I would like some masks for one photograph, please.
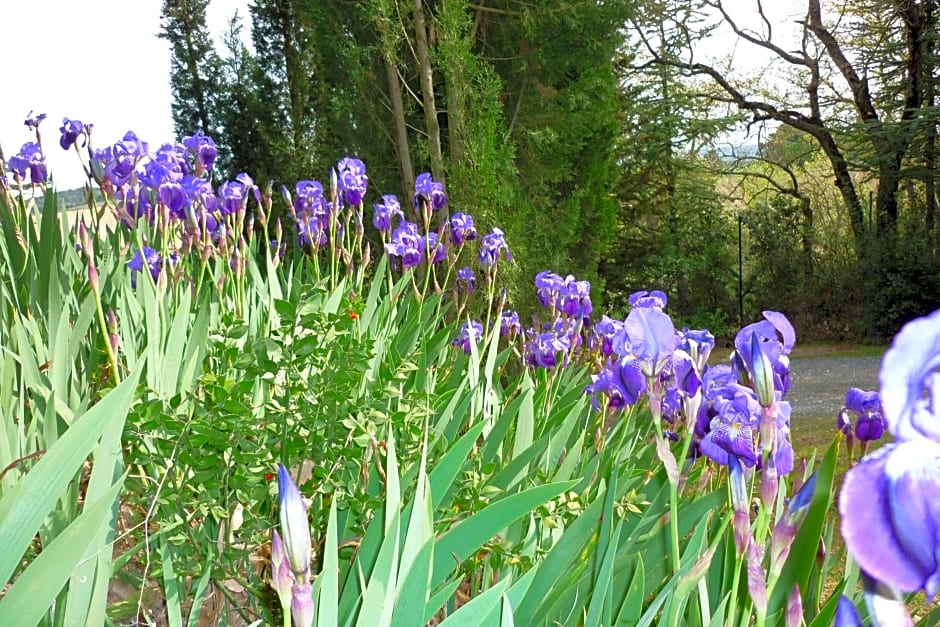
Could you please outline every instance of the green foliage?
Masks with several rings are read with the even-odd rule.
[[[315,573],[314,596],[319,624],[411,625],[437,618],[448,624],[704,624],[754,612],[744,587],[736,585],[725,490],[708,465],[692,465],[679,497],[654,447],[650,412],[642,407],[612,414],[594,411],[584,393],[588,372],[580,365],[554,371],[519,369],[517,348],[493,333],[465,354],[451,346],[454,313],[438,294],[416,294],[410,274],[394,280],[383,258],[370,276],[361,268],[341,277],[299,253],[276,266],[266,255],[248,254],[244,274],[226,262],[195,265],[190,282],[151,281],[145,273],[132,290],[119,250],[126,245],[124,231],[83,241],[82,258],[53,211],[35,222],[19,204],[3,208],[4,227],[22,235],[0,243],[5,258],[0,331],[3,335],[0,459],[0,533],[8,550],[0,560],[9,589],[0,600],[0,615],[50,624],[95,622],[127,620],[162,605],[156,620],[168,624],[275,622],[282,618],[268,588],[265,551],[275,513],[275,488],[269,478],[279,461],[291,468],[310,503]],[[804,600],[829,609],[803,551],[793,551],[781,577],[802,581]],[[814,506],[797,542],[811,547],[825,531],[828,497]],[[113,358],[101,349],[113,330],[101,311],[117,310],[119,350]],[[82,269],[91,259],[100,273],[98,289],[86,288]],[[826,496],[831,493],[831,450],[820,470]],[[136,590],[108,607],[110,590]],[[849,569],[843,589],[855,584]]]

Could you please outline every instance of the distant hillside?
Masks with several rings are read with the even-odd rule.
[[[85,193],[82,187],[63,191],[57,191],[57,203],[60,210],[67,209],[81,208],[86,206]],[[100,202],[103,198],[98,189],[94,189],[95,199]]]

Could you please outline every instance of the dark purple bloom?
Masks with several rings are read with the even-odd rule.
[[[328,243],[329,239],[331,205],[323,195],[322,185],[318,181],[304,180],[298,182],[295,187],[296,197],[292,206],[292,212],[297,222],[298,232],[298,244],[302,247],[312,246],[318,248]]]
[[[346,157],[339,162],[337,166],[337,182],[340,189],[343,193],[343,198],[346,203],[352,205],[357,205],[362,202],[368,186],[368,179],[365,166],[361,160],[349,157]]]
[[[840,595],[836,611],[833,627],[863,627],[860,617],[856,608],[849,598],[844,595]]]
[[[481,264],[485,267],[490,267],[496,264],[500,255],[500,251],[504,251],[507,261],[511,261],[512,257],[508,246],[504,238],[504,234],[501,229],[494,227],[492,232],[482,237],[479,253],[479,257]]]
[[[386,253],[397,258],[404,270],[419,265],[424,257],[423,247],[421,247],[421,239],[418,233],[418,228],[415,223],[403,222],[393,232],[390,242],[385,245]]]
[[[191,203],[202,206],[207,211],[215,211],[218,207],[218,198],[215,194],[211,184],[207,180],[189,175],[187,175],[182,178],[181,184],[187,196]]]
[[[420,244],[422,251],[424,251],[429,262],[435,265],[447,259],[447,249],[439,240],[439,235],[435,232],[431,232],[421,238]]]
[[[403,213],[399,201],[395,195],[383,195],[382,202],[374,205],[373,224],[375,228],[381,232],[388,232],[392,227],[392,218],[396,216],[403,220]]]
[[[474,225],[473,219],[469,214],[461,213],[455,213],[450,219],[451,241],[456,246],[461,246],[467,241],[475,240],[477,236],[477,231]]]
[[[457,282],[458,286],[468,293],[472,293],[475,289],[476,279],[475,275],[470,267],[461,267],[457,273]]]
[[[430,173],[426,172],[421,174],[416,178],[415,185],[415,195],[413,199],[413,204],[416,209],[420,208],[422,202],[426,203],[435,212],[443,208],[447,203],[447,199],[443,189],[443,183],[433,181]]]
[[[19,153],[10,157],[8,161],[8,167],[14,175],[14,177],[20,180],[25,180],[27,170],[29,166],[29,161]]]
[[[851,426],[852,422],[848,414],[854,414],[855,419],[854,434],[857,439],[864,442],[876,440],[881,438],[886,428],[886,422],[883,416],[880,396],[878,392],[872,391],[866,391],[852,387],[847,390],[846,395],[845,405],[839,417],[839,427],[844,433],[846,428]]]
[[[521,324],[518,313],[510,309],[505,309],[502,313],[500,320],[500,337],[513,336],[521,332]]]
[[[121,186],[128,183],[140,159],[147,154],[147,144],[139,140],[135,133],[128,131],[122,140],[111,147],[110,158],[104,167],[104,174],[115,186]],[[99,157],[103,157],[107,153],[96,153]]]
[[[61,134],[60,141],[60,146],[66,150],[76,143],[79,137],[85,135],[85,129],[84,124],[80,121],[67,118],[63,118],[63,125],[60,129]]]
[[[895,437],[902,440],[927,438],[940,443],[940,309],[930,315],[913,321],[904,326],[895,338],[889,351],[885,354],[880,371],[881,397],[888,428]]]
[[[44,156],[40,146],[37,142],[26,142],[21,148],[18,154],[10,158],[9,163],[10,169],[21,179],[25,179],[26,170],[28,170],[30,175],[30,183],[37,184],[45,183],[47,179],[47,170]]]
[[[667,304],[667,297],[664,292],[656,290],[657,291],[641,291],[635,292],[629,296],[628,301],[632,308],[652,308],[661,310],[665,308]]]
[[[34,116],[31,110],[23,124],[31,130],[37,130],[40,124],[47,116],[45,113],[39,114]]]
[[[187,195],[183,187],[180,183],[168,182],[160,186],[158,194],[160,201],[166,205],[171,216],[177,219],[182,220],[186,218],[186,214],[185,210],[188,205],[188,200]]]
[[[592,306],[590,298],[590,291],[591,287],[589,281],[577,281],[572,275],[568,275],[565,279],[560,291],[559,309],[566,315],[574,317],[581,317],[589,315],[592,311]]]
[[[713,392],[714,402],[712,408],[716,415],[711,421],[710,430],[700,443],[701,452],[719,464],[726,465],[728,461],[728,455],[734,455],[747,464],[753,467],[757,462],[756,439],[759,429],[761,409],[753,390],[736,383],[731,383],[726,386]]]
[[[554,308],[557,300],[564,285],[564,279],[553,272],[547,270],[537,273],[535,280],[535,286],[537,290],[537,298],[540,304],[544,307],[550,307]]]
[[[626,357],[616,361],[609,361],[606,367],[598,373],[592,375],[592,383],[586,388],[585,393],[593,395],[592,404],[595,409],[599,409],[598,397],[603,394],[609,398],[608,403],[611,408],[620,408],[635,404],[645,392],[647,383],[645,377],[642,373],[636,360],[630,357]]]
[[[122,217],[122,221],[128,228],[133,228],[138,220],[143,217],[149,217],[152,224],[153,219],[152,204],[150,195],[146,188],[139,184],[133,186],[127,185],[119,187],[116,193],[117,198],[123,206],[124,211],[128,216]]]
[[[198,168],[204,170],[212,170],[215,161],[218,155],[216,145],[212,137],[205,135],[201,132],[197,132],[195,135],[183,137],[182,145],[194,155]]]
[[[154,249],[145,246],[142,250],[138,249],[135,253],[134,257],[126,264],[131,271],[131,286],[136,289],[137,279],[137,273],[143,271],[146,265],[155,283],[158,279],[163,263],[159,253]]]
[[[479,345],[483,338],[483,326],[479,321],[472,320],[463,324],[460,331],[460,335],[451,342],[456,346],[461,346],[465,354],[471,354],[473,344]]]
[[[676,351],[674,355],[672,367],[677,389],[687,396],[695,396],[701,388],[702,382],[697,372],[695,364],[690,355],[682,351]]]
[[[532,367],[547,368],[555,368],[558,364],[558,353],[570,349],[570,340],[565,336],[552,332],[535,335],[525,344],[525,359],[527,364]]]
[[[297,224],[298,234],[297,242],[299,247],[304,248],[311,246],[315,249],[325,245],[329,242],[328,232],[317,217],[299,217]]]
[[[632,355],[640,361],[644,374],[648,377],[657,376],[671,361],[679,340],[671,318],[660,310],[652,307],[634,307],[629,313],[622,330],[613,338],[613,351],[620,355]]]
[[[225,215],[230,215],[235,213],[240,209],[246,207],[249,195],[254,186],[253,180],[246,173],[242,173],[237,176],[235,181],[228,181],[222,184],[219,188],[219,194],[220,202],[219,209]]]
[[[602,355],[609,356],[613,353],[613,339],[619,331],[623,330],[624,322],[617,320],[611,318],[604,314],[601,319],[593,326],[592,333],[593,345],[598,346]]]

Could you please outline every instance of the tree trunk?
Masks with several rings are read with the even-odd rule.
[[[936,152],[937,124],[932,117],[928,117],[925,134],[924,163],[926,171],[925,182],[925,231],[929,238],[933,234],[937,220],[938,210],[938,204],[936,180],[937,156]],[[934,37],[928,37],[925,41],[925,51],[924,76],[923,81],[925,105],[928,111],[933,111],[935,106],[934,47]],[[934,27],[934,2],[925,2],[925,28],[929,30]]]
[[[864,212],[847,163],[831,134],[827,132],[820,132],[815,135],[817,140],[830,162],[835,176],[835,184],[841,194],[847,210],[856,246],[856,252],[860,259],[864,255],[867,233],[864,218]]]
[[[799,198],[802,217],[801,240],[801,255],[803,279],[803,287],[806,288],[809,284],[814,273],[813,264],[813,245],[814,223],[814,216],[811,204],[809,198],[804,196]]]
[[[431,169],[434,180],[443,183],[445,178],[440,129],[436,108],[432,68],[429,55],[427,31],[424,15],[424,9],[422,0],[414,0],[413,13],[416,34],[415,43],[415,49],[419,66],[419,73],[426,126],[429,141]]]
[[[389,93],[392,106],[393,122],[395,133],[395,146],[400,166],[400,173],[402,180],[402,188],[410,197],[414,192],[413,188],[415,180],[411,157],[400,82],[397,68],[393,62],[386,57],[385,64]]]
[[[894,238],[897,230],[898,210],[898,202],[897,198],[901,177],[900,173],[902,153],[898,152],[891,156],[888,162],[883,161],[879,167],[879,177],[877,189],[876,210],[876,233],[881,237]]]

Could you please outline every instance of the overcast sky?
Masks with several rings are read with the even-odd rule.
[[[158,38],[162,0],[0,0],[0,40],[3,63],[0,75],[0,143],[7,158],[16,153],[24,143],[35,138],[23,123],[30,111],[48,114],[41,128],[49,168],[59,190],[83,185],[84,179],[76,154],[58,147],[59,131],[63,117],[94,123],[95,146],[102,147],[116,142],[130,129],[152,145],[175,140],[170,109],[169,74],[169,42]],[[211,31],[221,35],[234,11],[247,18],[247,0],[212,0],[206,17]]]
[[[19,151],[22,144],[35,139],[23,123],[31,110],[48,116],[41,129],[49,168],[60,190],[83,185],[84,177],[74,151],[65,152],[57,145],[63,116],[94,124],[95,146],[102,147],[116,142],[130,129],[153,146],[178,139],[174,137],[170,108],[168,41],[157,38],[162,0],[0,0],[0,38],[3,63],[0,78],[0,143],[7,158]],[[210,30],[219,38],[236,10],[247,19],[248,0],[211,0],[207,16]],[[747,18],[757,0],[725,0],[726,6],[746,24],[759,28],[759,22]],[[740,49],[734,51],[736,64],[754,62],[753,51]],[[716,37],[715,50],[728,52],[733,37]],[[781,21],[789,11],[765,2],[765,6]]]

